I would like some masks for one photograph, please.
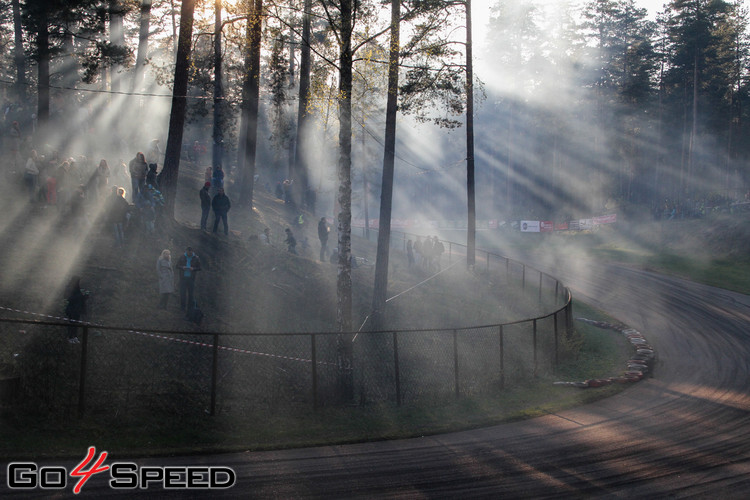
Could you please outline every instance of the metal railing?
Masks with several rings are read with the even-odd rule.
[[[511,259],[485,251],[486,269],[505,273],[508,284],[518,283],[525,294],[537,294],[539,303],[551,304],[551,310],[530,318],[505,323],[461,328],[394,330],[372,332],[262,333],[190,332],[170,330],[141,331],[108,325],[80,323],[80,345],[68,343],[65,338],[69,322],[62,320],[35,320],[19,318],[0,318],[0,372],[11,372],[21,396],[14,404],[82,416],[86,412],[137,415],[141,412],[164,412],[169,414],[206,413],[241,413],[262,408],[270,411],[341,404],[364,404],[377,401],[389,401],[397,404],[491,393],[523,380],[552,373],[560,360],[562,337],[572,329],[572,298],[569,290],[553,277]],[[456,255],[451,244],[447,253],[450,259]]]

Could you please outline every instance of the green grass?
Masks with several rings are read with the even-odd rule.
[[[224,415],[159,419],[149,415],[131,416],[130,421],[111,422],[91,414],[81,420],[53,421],[43,418],[21,418],[4,415],[0,432],[0,456],[11,459],[58,457],[78,457],[91,444],[115,456],[180,454],[273,449],[415,437],[480,427],[553,413],[615,394],[628,386],[614,385],[593,389],[582,389],[553,385],[556,380],[572,381],[613,376],[623,371],[629,347],[620,334],[576,321],[576,338],[580,340],[580,351],[577,356],[563,354],[563,360],[554,375],[530,380],[519,386],[509,387],[494,394],[470,397],[436,399],[398,406],[388,403],[372,404],[360,407],[322,408],[315,412],[308,406],[300,406],[296,411],[275,413],[261,412],[231,417]],[[581,303],[575,303],[574,316],[616,322]]]

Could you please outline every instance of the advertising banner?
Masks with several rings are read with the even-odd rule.
[[[554,229],[554,225],[552,221],[541,221],[540,224],[540,232],[552,232]]]
[[[616,214],[612,214],[610,215],[609,215],[594,217],[593,221],[595,225],[608,224],[615,223],[617,218]]]
[[[540,221],[523,221],[523,219],[520,223],[521,232],[540,232]]]

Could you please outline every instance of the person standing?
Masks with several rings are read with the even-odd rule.
[[[30,154],[26,162],[24,176],[24,181],[26,185],[30,200],[32,203],[35,201],[39,182],[39,176],[40,172],[39,167],[39,159],[36,150],[31,150]]]
[[[321,218],[318,224],[318,235],[320,242],[321,246],[319,260],[324,263],[327,250],[327,244],[329,233],[329,228],[326,221],[325,217],[321,217]]]
[[[110,223],[111,221],[115,237],[115,243],[117,247],[122,247],[124,244],[124,226],[127,220],[127,216],[130,206],[125,199],[125,189],[116,186],[112,188],[112,194],[110,198],[109,211]]]
[[[103,198],[106,194],[106,190],[109,183],[109,179],[111,174],[110,167],[105,159],[101,159],[96,171],[96,188],[97,196]]]
[[[201,208],[202,212],[200,225],[201,229],[207,231],[207,221],[211,207],[211,197],[209,191],[210,186],[211,186],[210,182],[205,182],[203,187],[199,193],[201,204]]]
[[[129,170],[132,186],[132,202],[135,203],[138,194],[141,193],[146,177],[148,167],[147,166],[143,152],[138,152],[134,158],[129,162]]]
[[[297,242],[290,228],[285,228],[286,237],[285,242],[287,245],[288,252],[297,255],[296,246]]]
[[[179,272],[179,278],[180,308],[185,310],[186,306],[191,309],[194,304],[194,297],[195,281],[197,273],[201,270],[201,263],[199,258],[193,251],[192,247],[188,246],[183,254],[179,258],[176,266]]]
[[[162,152],[159,146],[159,139],[153,139],[147,152],[146,161],[149,165],[153,164],[157,166],[161,158]]]
[[[227,214],[231,207],[231,202],[228,196],[224,192],[224,188],[219,188],[211,203],[215,215],[215,219],[213,227],[213,233],[216,233],[220,219],[222,220],[224,229],[224,234],[228,236],[228,225]]]
[[[86,314],[86,302],[89,296],[88,293],[81,289],[80,282],[80,277],[74,276],[71,280],[68,288],[67,301],[65,312],[66,317],[73,322],[80,322],[82,316]],[[74,344],[81,343],[77,336],[77,330],[78,326],[75,324],[68,325],[68,342]]]
[[[259,238],[264,245],[271,245],[270,229],[267,226],[259,236]]]
[[[414,260],[413,243],[411,239],[410,238],[407,242],[406,248],[407,254],[408,268],[410,269],[412,268],[414,264]]]
[[[216,165],[212,171],[212,175],[211,182],[213,187],[218,190],[223,189],[224,183],[224,179],[225,175],[221,165]]]
[[[156,263],[156,268],[158,279],[160,298],[159,309],[166,309],[169,297],[174,291],[174,272],[172,267],[170,250],[166,249],[162,251],[162,252]]]

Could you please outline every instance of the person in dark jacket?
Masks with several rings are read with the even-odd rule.
[[[219,221],[222,220],[224,229],[224,234],[228,236],[228,227],[227,214],[231,207],[231,202],[228,196],[224,192],[224,188],[219,188],[217,193],[214,197],[211,204],[215,215],[215,220],[213,228],[213,233],[217,232]]]
[[[194,292],[196,275],[201,269],[201,263],[199,258],[193,251],[192,247],[188,246],[183,254],[178,260],[176,267],[179,274],[179,280],[180,306],[183,311],[186,307],[191,308],[194,303]]]
[[[211,186],[210,182],[205,182],[203,187],[199,193],[200,197],[202,214],[201,217],[201,222],[200,226],[202,230],[207,230],[207,221],[211,207],[211,197],[209,191],[210,186]]]
[[[286,237],[285,242],[287,245],[288,252],[297,255],[296,246],[297,242],[290,228],[285,228]]]
[[[108,214],[114,231],[115,238],[115,242],[118,247],[122,247],[124,243],[124,227],[127,220],[127,216],[130,206],[125,197],[125,192],[124,188],[118,187],[113,187],[112,194],[109,201],[109,210]]]
[[[148,169],[145,180],[146,185],[150,185],[157,189],[159,188],[159,184],[157,178],[157,163],[152,163],[148,165]]]
[[[329,233],[329,228],[326,221],[325,217],[321,217],[321,218],[318,224],[318,235],[320,242],[321,246],[319,260],[324,263],[327,250],[327,244]]]
[[[80,322],[81,318],[86,312],[86,302],[88,298],[88,294],[81,289],[80,282],[80,277],[74,276],[71,280],[68,290],[65,314],[68,319],[75,322]],[[68,342],[75,344],[80,343],[77,334],[77,324],[70,324],[68,327]]]
[[[131,195],[132,197],[132,202],[135,202],[137,196],[142,190],[144,186],[148,169],[143,152],[138,152],[134,158],[129,162],[129,172],[131,177],[132,189]]]

